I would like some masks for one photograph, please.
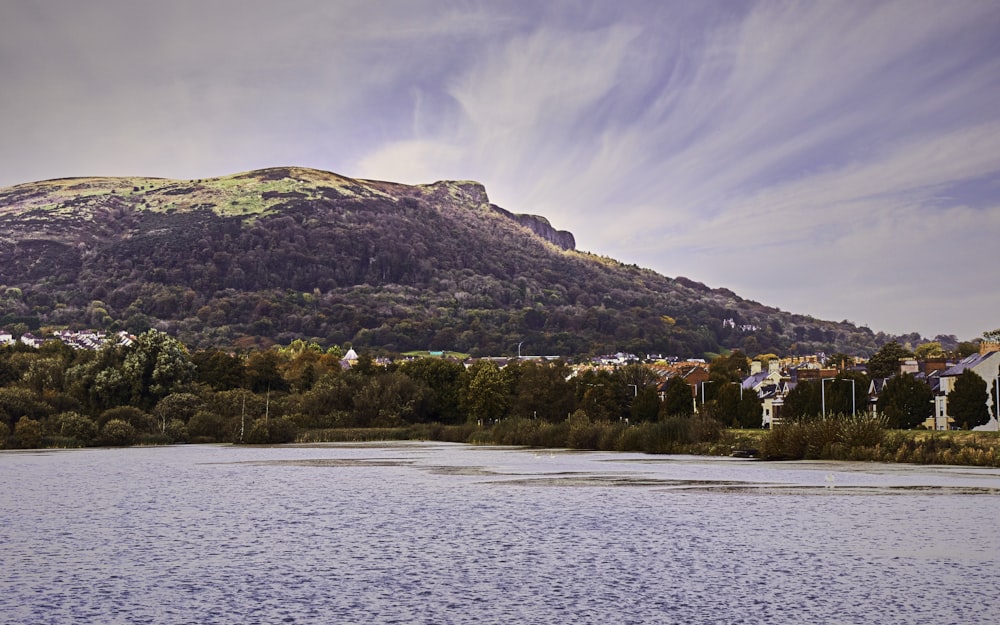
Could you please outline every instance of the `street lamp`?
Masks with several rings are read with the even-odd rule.
[[[735,384],[739,386],[740,392],[740,399],[742,402],[743,398],[743,389],[742,382],[730,382],[731,384]]]
[[[827,381],[846,381],[852,383],[852,416],[856,416],[855,384],[855,380],[847,378],[826,378],[821,380],[821,388],[822,416],[825,416],[825,387],[824,383]]]
[[[709,383],[713,383],[715,381],[709,380],[705,380],[707,381],[703,381],[700,383],[701,391],[701,402],[703,406],[705,402],[705,385]]]
[[[855,388],[856,388],[854,379],[846,378],[842,378],[842,381],[849,381],[852,385],[852,416],[856,416],[856,409]]]
[[[637,397],[637,390],[638,386],[635,384],[627,384],[627,386],[629,386],[633,388],[634,390],[634,397]]]
[[[828,381],[834,380],[837,378],[821,378],[821,408],[822,416],[825,417],[825,382]]]
[[[1000,431],[1000,375],[995,377],[994,388],[996,392],[996,399],[993,406],[994,417],[996,418],[997,422],[997,430]]]

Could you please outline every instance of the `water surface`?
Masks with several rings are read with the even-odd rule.
[[[25,624],[142,623],[922,623],[1000,623],[1000,470],[815,462],[776,463],[694,457],[525,450],[430,443],[259,448],[204,446],[0,453],[0,622]]]

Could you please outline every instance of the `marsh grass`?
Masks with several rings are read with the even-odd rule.
[[[750,430],[728,429],[712,419],[676,417],[653,423],[630,425],[623,422],[591,421],[583,415],[573,415],[569,420],[557,423],[521,418],[505,419],[487,428],[470,425],[419,424],[394,428],[339,428],[304,430],[297,437],[297,442],[364,442],[414,440],[427,440],[486,445],[500,445],[663,454],[728,455],[735,449],[758,449],[760,458],[772,460],[813,459],[1000,467],[1000,434],[992,432],[944,432],[887,430],[882,417],[860,416],[843,416],[786,423],[771,430]]]

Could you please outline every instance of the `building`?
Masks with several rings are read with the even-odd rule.
[[[936,430],[938,425],[943,423],[942,419],[950,418],[947,408],[947,394],[953,390],[956,378],[963,373],[970,370],[986,381],[988,390],[986,403],[990,410],[991,418],[988,424],[975,428],[976,430],[995,431],[1000,430],[994,411],[998,399],[996,394],[1000,388],[1000,351],[984,349],[979,353],[969,356],[940,373],[940,385],[935,407]]]

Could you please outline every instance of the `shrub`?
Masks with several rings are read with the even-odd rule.
[[[193,415],[187,425],[187,430],[191,441],[197,441],[212,442],[226,439],[225,425],[225,421],[222,416],[214,412],[206,410],[200,410]]]
[[[256,419],[248,427],[243,442],[250,444],[277,444],[294,442],[297,434],[297,429],[294,422],[287,417],[269,419]]]
[[[41,446],[44,434],[44,430],[41,422],[25,417],[21,417],[15,425],[13,433],[13,445],[18,448],[24,449],[33,448],[37,448]]]
[[[106,410],[98,417],[97,424],[101,429],[109,422],[113,420],[123,421],[131,426],[138,433],[153,433],[159,431],[157,423],[153,416],[139,409],[132,406],[121,406]]]
[[[97,437],[99,432],[97,424],[92,420],[75,412],[65,412],[58,415],[59,429],[60,436],[76,441],[77,444],[85,446],[93,443]]]
[[[887,439],[885,427],[886,421],[884,416],[862,414],[855,416],[836,415],[827,417],[796,420],[772,428],[761,441],[761,457],[769,459],[829,459],[846,460],[850,459],[869,460],[879,456],[888,458],[890,452],[883,450],[881,445],[888,440],[896,444],[896,439]],[[898,452],[893,455],[893,459],[900,456]]]
[[[186,443],[189,439],[189,432],[185,423],[181,420],[176,418],[171,420],[166,424],[165,433],[172,443]]]
[[[127,446],[132,444],[136,439],[136,430],[132,425],[125,421],[118,419],[113,419],[104,424],[101,430],[101,440],[104,445],[111,446]]]

